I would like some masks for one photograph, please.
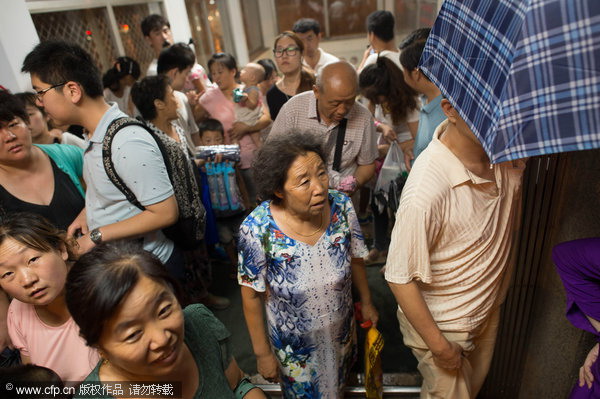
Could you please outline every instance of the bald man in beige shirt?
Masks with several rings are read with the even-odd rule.
[[[403,191],[391,240],[385,276],[399,305],[398,316],[405,344],[410,347],[419,362],[419,369],[424,379],[420,398],[476,398],[489,369],[498,326],[499,307],[505,296],[512,264],[511,247],[520,218],[521,185],[524,162],[518,161],[492,165],[478,140],[447,99],[442,101],[442,107],[448,119],[437,128],[432,141],[416,161]]]

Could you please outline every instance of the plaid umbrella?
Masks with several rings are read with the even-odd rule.
[[[472,128],[493,163],[537,155],[568,151],[600,148],[600,0],[445,0],[427,42],[420,63],[420,69],[434,82]]]

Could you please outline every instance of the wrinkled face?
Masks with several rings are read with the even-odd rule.
[[[168,74],[171,79],[170,86],[175,90],[181,91],[185,84],[187,78],[193,66],[191,66],[181,71],[176,68],[170,71]]]
[[[150,44],[156,54],[158,55],[162,49],[169,46],[173,44],[174,42],[171,30],[168,26],[164,25],[161,29],[156,29],[151,31],[149,35],[145,37],[146,41]]]
[[[311,56],[318,50],[320,39],[321,34],[315,34],[313,30],[303,33],[295,33],[303,42],[306,54],[311,55]]]
[[[343,84],[328,84],[325,82],[322,90],[315,86],[313,90],[318,101],[318,109],[319,115],[326,123],[339,122],[347,115],[354,105],[355,101],[357,88],[355,83]]]
[[[0,121],[0,163],[10,164],[14,162],[17,162],[27,157],[31,154],[31,150],[32,140],[29,126],[20,118],[16,117],[10,122]]]
[[[213,83],[216,83],[221,90],[226,90],[233,89],[236,84],[235,80],[235,76],[238,70],[234,69],[230,69],[222,63],[218,62],[211,63],[210,71]]]
[[[40,306],[48,305],[63,293],[68,269],[65,262],[69,256],[65,250],[45,252],[30,248],[15,240],[8,238],[0,246],[0,286],[6,293],[22,302]]]
[[[296,72],[301,68],[302,59],[302,55],[298,46],[292,38],[288,37],[282,37],[276,44],[274,49],[276,52],[286,50],[284,49],[296,49],[295,54],[293,55],[289,55],[288,52],[284,51],[280,57],[275,56],[275,61],[280,72],[284,74],[288,74]]]
[[[223,135],[224,134],[219,131],[213,130],[206,130],[202,132],[201,136],[202,140],[202,144],[205,146],[220,145],[224,144]]]
[[[108,360],[108,365],[121,375],[133,379],[137,377],[158,377],[168,375],[181,363],[184,341],[184,324],[183,313],[177,300],[169,288],[152,280],[146,276],[142,276],[134,287],[128,294],[104,327],[99,342],[99,350],[102,356]]]
[[[29,119],[29,126],[31,130],[31,136],[33,140],[34,140],[44,134],[48,131],[48,127],[47,123],[46,118],[42,112],[36,107],[31,105],[26,105],[26,109]]]
[[[328,176],[326,167],[319,155],[313,152],[310,152],[305,155],[298,156],[291,165],[287,172],[285,181],[282,193],[276,193],[277,196],[283,200],[283,205],[294,213],[304,215],[312,215],[319,214],[323,209],[326,204],[328,189]]]

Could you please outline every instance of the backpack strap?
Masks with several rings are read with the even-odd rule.
[[[156,142],[163,157],[169,178],[171,179],[171,175],[172,169],[163,144],[160,139],[158,139],[150,128],[142,122],[136,119],[128,117],[123,117],[117,119],[110,123],[102,143],[102,155],[104,168],[108,177],[116,188],[123,193],[128,201],[142,211],[146,209],[137,199],[135,195],[116,172],[112,158],[112,143],[116,134],[122,129],[128,126],[138,126],[146,130]]]

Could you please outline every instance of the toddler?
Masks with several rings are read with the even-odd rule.
[[[263,114],[263,109],[260,89],[257,85],[265,79],[265,71],[263,67],[256,63],[250,63],[240,70],[240,81],[245,86],[241,89],[234,90],[234,97],[236,122],[242,122],[250,126],[255,125]],[[249,135],[257,147],[261,146],[260,137],[260,132],[254,132]]]

